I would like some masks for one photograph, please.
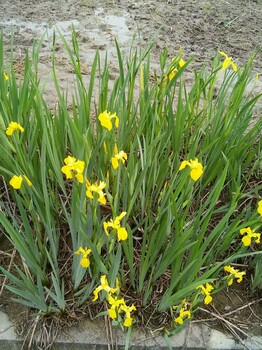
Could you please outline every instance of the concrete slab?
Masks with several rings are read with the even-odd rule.
[[[138,329],[133,331],[130,349],[135,350],[168,350],[172,349],[189,350],[240,350],[244,349],[253,350],[262,350],[262,337],[257,336],[246,340],[240,344],[234,340],[232,336],[228,335],[216,330],[210,328],[205,325],[190,324],[188,327],[179,333],[169,338],[169,346],[164,337],[159,334],[150,333],[146,334]],[[51,350],[108,350],[107,336],[105,326],[101,319],[97,319],[93,321],[87,319],[82,321],[78,325],[71,328],[66,335],[61,334],[54,344]],[[14,324],[8,318],[4,312],[0,311],[0,350],[20,350],[24,341],[16,335]],[[119,350],[124,349],[125,343],[125,334],[119,330],[113,329],[112,339],[113,341],[113,348]]]
[[[15,328],[14,324],[10,321],[8,317],[4,312],[0,311],[0,341],[6,339],[12,340],[16,340],[17,338],[15,332]]]
[[[250,339],[247,339],[243,342],[247,349],[250,350],[261,350],[262,348],[262,336],[254,336]],[[262,333],[262,325],[261,327],[261,335]]]
[[[208,349],[215,349],[213,350],[220,349],[243,349],[243,347],[234,340],[233,337],[226,335],[219,331],[214,329],[210,329],[210,332],[209,337],[207,340],[206,345]]]

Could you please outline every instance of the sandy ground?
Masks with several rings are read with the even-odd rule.
[[[73,22],[79,34],[80,42],[83,42],[84,49],[105,49],[111,48],[115,34],[118,38],[121,48],[128,47],[134,32],[139,31],[143,43],[150,40],[155,33],[158,48],[168,47],[171,53],[178,50],[180,44],[187,55],[195,54],[200,61],[213,56],[217,49],[227,52],[242,64],[255,49],[261,48],[262,30],[262,0],[212,0],[208,1],[202,0],[162,0],[158,1],[146,0],[141,1],[119,0],[102,1],[82,0],[53,0],[49,1],[27,0],[1,0],[0,7],[0,27],[7,35],[13,27],[16,36],[15,41],[18,49],[22,51],[31,44],[33,37],[39,37],[46,28],[51,29],[58,26],[66,36],[70,30],[70,22]],[[262,69],[261,56],[257,60],[257,70]]]
[[[234,58],[237,64],[241,65],[257,50],[261,49],[262,29],[262,0],[163,0],[159,1],[147,0],[140,1],[120,0],[101,1],[85,0],[26,0],[0,0],[0,29],[4,32],[6,52],[10,51],[11,32],[14,34],[14,42],[18,71],[26,49],[31,47],[34,39],[38,39],[46,32],[46,39],[43,44],[39,68],[40,76],[45,78],[46,92],[50,105],[54,105],[56,101],[51,75],[50,52],[53,31],[58,28],[66,39],[70,41],[71,33],[71,25],[73,24],[77,33],[81,53],[82,65],[88,74],[95,53],[98,48],[102,58],[107,50],[113,73],[117,65],[117,59],[114,44],[114,38],[116,37],[122,51],[128,53],[135,33],[142,47],[146,47],[149,42],[154,38],[153,61],[157,62],[161,49],[167,47],[172,58],[179,52],[179,46],[183,47],[185,60],[194,55],[195,59],[192,67],[212,59],[218,50],[224,51]],[[62,46],[58,44],[56,49],[57,53],[57,65],[62,89],[70,88],[73,73],[68,61],[68,56]],[[254,68],[256,72],[262,72],[262,56],[260,52],[255,60]]]

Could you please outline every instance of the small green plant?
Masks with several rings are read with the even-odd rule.
[[[189,89],[182,79],[191,61],[183,58],[182,48],[177,57],[169,60],[167,49],[160,54],[160,68],[151,80],[150,47],[145,53],[132,49],[126,64],[116,42],[119,72],[111,91],[109,87],[109,67],[106,57],[103,63],[97,51],[94,58],[88,84],[84,81],[76,34],[73,28],[71,45],[60,35],[74,70],[76,82],[71,114],[68,110],[67,95],[60,91],[53,51],[53,77],[57,92],[58,108],[54,113],[49,110],[40,87],[37,69],[41,44],[33,49],[32,56],[26,55],[24,77],[18,80],[12,63],[6,68],[3,57],[3,37],[0,42],[0,165],[1,181],[6,189],[0,199],[0,221],[2,230],[18,252],[22,263],[16,264],[12,272],[0,267],[10,282],[6,287],[18,296],[17,301],[38,310],[42,316],[76,310],[84,304],[107,300],[105,313],[115,324],[125,329],[140,321],[135,310],[151,306],[151,313],[170,312],[171,324],[165,325],[169,335],[178,330],[191,319],[201,303],[209,304],[218,292],[235,281],[241,282],[245,272],[234,268],[231,264],[244,257],[257,256],[254,286],[262,285],[259,272],[261,216],[261,183],[255,180],[261,166],[260,138],[262,119],[254,117],[254,111],[261,95],[254,96],[245,89],[251,78],[253,56],[244,68],[238,68],[230,57],[222,52],[214,59],[212,67],[195,70],[193,85]],[[94,89],[97,78],[99,90]],[[55,46],[56,34],[52,39]]]

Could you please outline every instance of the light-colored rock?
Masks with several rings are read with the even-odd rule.
[[[203,334],[203,329],[202,325],[198,325],[194,324],[190,325],[190,323],[187,330],[187,335],[186,342],[185,344],[187,348],[204,349],[205,349],[205,340]]]
[[[239,349],[243,349],[242,345],[236,343],[236,342],[232,337],[225,334],[217,330],[213,329],[211,329],[209,338],[206,344],[207,348],[207,349],[218,350],[216,349],[222,350]]]
[[[14,324],[10,321],[8,317],[4,312],[0,311],[0,340],[5,339],[13,340],[17,340],[17,337],[15,333],[15,328]]]
[[[256,336],[250,337],[252,338],[247,339],[243,342],[247,349],[252,350],[261,350],[262,348],[262,337]],[[261,329],[261,334],[262,332],[262,327]]]
[[[173,349],[218,350],[241,350],[245,349],[254,350],[262,350],[262,337],[255,336],[244,341],[243,344],[238,344],[231,336],[210,328],[205,325],[190,324],[186,329],[168,339],[169,343]],[[108,349],[108,342],[106,328],[103,319],[99,318],[92,321],[87,319],[80,322],[79,325],[73,327],[68,330],[67,335],[61,334],[54,344],[51,350],[104,350]],[[162,335],[151,332],[145,332],[139,328],[133,331],[130,344],[134,350],[150,349],[151,350],[168,350],[169,347],[165,339]],[[5,313],[0,311],[0,350],[17,350],[21,349],[22,340],[18,338],[15,332],[15,326],[9,319]],[[112,341],[115,348],[123,349],[125,344],[126,334],[117,329],[113,328]]]

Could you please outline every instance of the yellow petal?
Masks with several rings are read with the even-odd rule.
[[[111,308],[109,310],[108,308],[108,313],[110,318],[113,319],[115,319],[117,316],[115,309]]]
[[[200,163],[200,167],[199,165],[198,167],[191,170],[190,175],[193,180],[196,181],[200,178],[203,173],[203,168],[201,164]]]
[[[26,175],[23,175],[23,176],[25,179],[28,185],[28,186],[32,186],[32,182],[30,181]]]
[[[209,293],[214,289],[214,287],[208,283],[206,283],[206,292]]]
[[[104,152],[107,153],[107,148],[105,140],[103,143]]]
[[[109,132],[112,128],[112,123],[109,115],[107,111],[103,111],[105,112],[99,114],[98,118],[102,126],[109,130]]]
[[[247,235],[242,238],[242,243],[243,241],[244,246],[250,246],[251,242],[251,237]]]
[[[177,72],[178,72],[177,68],[173,68],[168,75],[168,79],[171,81],[174,77]]]
[[[90,261],[87,257],[83,257],[80,262],[81,266],[84,268],[88,268],[90,265]]]
[[[181,325],[185,322],[184,321],[183,318],[179,316],[180,317],[175,318],[175,322]]]
[[[64,159],[64,163],[67,165],[72,165],[76,162],[76,158],[73,157],[69,155],[69,156]]]
[[[231,286],[233,283],[233,278],[228,281],[228,286]]]
[[[76,179],[81,183],[85,182],[84,181],[84,179],[83,174],[79,173],[75,175]]]
[[[85,248],[85,249],[82,253],[84,258],[85,257],[86,257],[91,254],[92,250],[90,249]]]
[[[247,273],[243,272],[237,272],[235,275],[236,279],[237,277],[237,282],[240,283],[242,282],[243,278],[243,276]]]
[[[119,119],[117,115],[115,113],[115,125],[117,129],[119,126]]]
[[[119,166],[118,159],[116,157],[112,157],[111,160],[112,165],[114,169],[117,169]]]
[[[188,161],[184,160],[184,162],[183,160],[179,168],[179,171],[184,169],[188,164],[189,167],[190,163]]]
[[[212,296],[208,295],[207,295],[204,300],[204,303],[207,305],[212,302],[212,298],[213,300]]]
[[[116,142],[114,145],[114,154],[118,154],[118,148]]]
[[[118,293],[119,288],[118,287],[116,288],[107,287],[108,291],[108,293],[115,294],[117,291]]]
[[[127,230],[123,227],[121,227],[117,229],[118,240],[120,241],[121,240],[126,240],[128,236]]]
[[[73,170],[77,171],[79,173],[83,173],[85,165],[85,163],[86,162],[82,161],[79,160],[75,162],[72,166]]]
[[[20,189],[20,188],[22,184],[23,179],[21,175],[19,176],[14,175],[10,181],[9,182],[10,185],[15,189]]]
[[[246,228],[240,229],[240,234],[242,235],[246,233],[249,234],[251,233],[251,228],[250,227]]]
[[[102,290],[101,286],[100,286],[96,288],[93,293],[94,295],[94,297],[92,301],[94,302],[95,301],[98,299],[98,293]]]
[[[67,179],[72,179],[73,177],[73,176],[70,166],[66,165],[64,165],[61,169],[62,173],[63,173],[65,174]]]
[[[224,269],[225,271],[230,273],[231,275],[234,271],[234,268],[229,265],[225,266]]]
[[[86,191],[86,196],[89,198],[93,199],[94,197],[91,191],[89,190]]]
[[[133,325],[132,324],[133,319],[131,317],[127,317],[125,320],[124,325],[125,327],[129,327]]]
[[[257,213],[258,212],[262,217],[262,201],[261,199],[258,203]]]
[[[101,121],[101,125],[110,131],[112,130],[112,124],[111,120],[110,120],[105,119]]]
[[[107,277],[106,275],[102,275],[100,278],[101,287],[104,288],[107,286],[108,286],[108,282]]]
[[[188,319],[191,318],[191,312],[188,310],[184,310],[184,309],[183,307],[180,311],[180,317],[184,318],[187,317]]]
[[[125,152],[121,150],[118,155],[119,156],[119,160],[120,158],[123,164],[124,164],[127,159],[127,154]]]
[[[185,65],[185,61],[181,58],[179,61],[179,64],[180,68],[184,66]]]
[[[238,69],[238,68],[234,62],[231,62],[231,65],[234,71],[236,72]]]
[[[225,56],[223,57],[228,57],[226,53],[221,51],[218,51],[220,55]]]
[[[109,222],[104,222],[103,224],[104,230],[107,236],[109,236],[108,227],[110,227],[111,226]]]
[[[106,204],[106,199],[104,195],[99,197],[98,202],[99,202],[104,205]]]
[[[78,255],[78,254],[82,254],[86,251],[81,247],[74,253]]]
[[[109,293],[108,297],[108,301],[110,305],[114,305],[115,303],[115,298],[113,298]]]
[[[222,69],[226,69],[231,63],[232,58],[231,57],[227,57],[224,61],[222,65]]]
[[[6,131],[6,133],[9,137],[10,136],[13,134],[14,130],[13,128],[9,127],[8,127]]]
[[[104,190],[102,189],[106,188],[107,185],[106,184],[104,181],[100,181],[99,186],[98,186],[100,190]]]
[[[117,216],[115,221],[120,222],[127,213],[128,212],[123,212],[118,216]]]

